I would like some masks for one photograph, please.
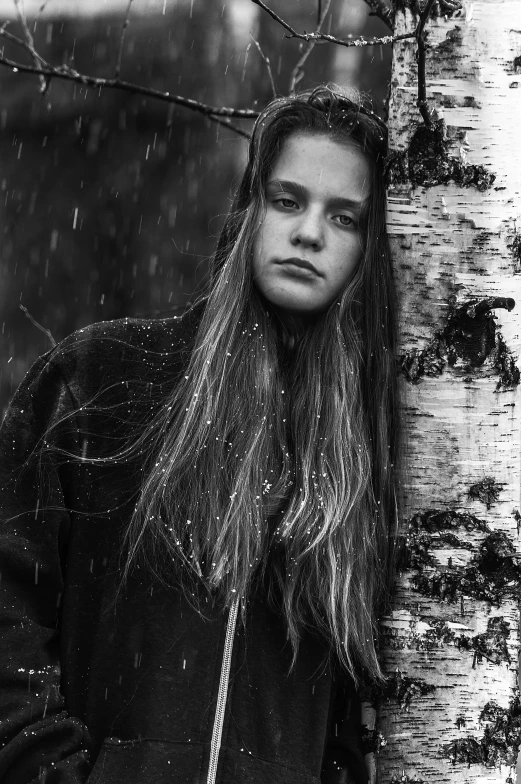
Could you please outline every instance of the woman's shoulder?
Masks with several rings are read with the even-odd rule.
[[[199,323],[203,305],[188,308],[181,314],[166,318],[124,318],[93,323],[72,333],[53,348],[46,356],[54,367],[59,367],[64,376],[68,379],[74,376],[119,376],[137,373],[142,379],[149,373],[159,372],[185,363],[192,346]]]
[[[34,362],[12,398],[2,423],[0,439],[0,465],[2,461],[2,448],[7,451],[7,464],[11,465],[13,444],[23,460],[40,437],[51,430],[57,437],[78,427],[80,416],[87,429],[95,428],[98,433],[102,432],[101,421],[84,418],[113,414],[109,427],[114,427],[118,417],[128,417],[130,404],[137,411],[144,401],[149,406],[159,402],[180,376],[188,362],[203,307],[190,309],[179,317],[163,319],[121,319],[93,324],[71,334]]]
[[[66,361],[69,354],[79,357],[95,352],[100,358],[106,356],[113,359],[129,351],[138,354],[169,354],[183,348],[192,342],[202,314],[203,304],[187,308],[179,314],[165,318],[126,318],[97,322],[77,330],[61,341],[50,354],[54,360]]]
[[[125,387],[132,396],[132,387],[141,396],[151,386],[171,383],[187,366],[204,305],[203,303],[187,309],[182,313],[168,318],[125,318],[94,323],[70,334],[35,362],[22,382],[14,400],[25,392],[29,397],[53,407],[58,399],[68,395],[75,403],[75,407],[87,404],[105,392],[115,399],[121,397],[116,391]]]

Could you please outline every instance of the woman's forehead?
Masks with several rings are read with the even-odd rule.
[[[297,132],[286,139],[268,177],[268,182],[293,182],[316,197],[322,196],[331,199],[347,199],[357,202],[364,202],[370,194],[371,186],[371,167],[367,157],[357,144],[344,140],[340,141],[329,135]]]

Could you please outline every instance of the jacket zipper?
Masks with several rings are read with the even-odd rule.
[[[239,603],[238,597],[230,607],[227,625],[218,693],[210,750],[210,759],[207,780],[207,784],[215,784],[220,750],[227,697],[233,647],[237,618]]]

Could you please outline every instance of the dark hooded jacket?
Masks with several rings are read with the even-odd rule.
[[[134,569],[124,590],[116,595],[121,579],[120,558],[143,467],[137,459],[125,463],[81,462],[76,456],[111,455],[153,413],[186,368],[199,317],[195,310],[182,317],[162,320],[123,320],[98,324],[75,333],[37,361],[15,395],[0,432],[0,781],[4,784],[207,784],[312,784],[368,781],[361,744],[360,708],[352,683],[331,671],[324,642],[310,633],[304,633],[296,666],[290,671],[292,654],[282,619],[259,589],[249,602],[244,623],[228,610],[195,596],[192,603],[178,590],[165,588],[144,569]],[[202,613],[196,610],[197,598],[203,602]]]

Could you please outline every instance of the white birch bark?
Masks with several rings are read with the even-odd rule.
[[[509,542],[521,554],[517,509],[520,513],[520,386],[500,382],[496,348],[480,367],[472,367],[461,355],[451,367],[445,354],[440,374],[410,382],[401,377],[406,461],[403,516],[405,530],[415,514],[421,515],[409,538],[413,549],[423,541],[433,563],[401,572],[393,613],[384,619],[386,671],[398,674],[403,699],[383,699],[378,708],[379,728],[384,740],[378,756],[378,781],[486,784],[516,781],[515,763],[520,721],[512,715],[517,683],[519,608],[518,560],[508,555]],[[430,50],[427,54],[427,97],[446,122],[453,157],[464,156],[469,164],[481,164],[497,177],[492,187],[484,191],[451,183],[428,188],[399,185],[389,191],[388,215],[400,300],[401,352],[414,356],[444,330],[451,308],[490,297],[511,297],[517,301],[514,310],[496,309],[496,326],[518,367],[521,338],[521,141],[521,66],[516,74],[515,58],[521,56],[521,0],[479,0],[465,3],[461,15],[428,22]],[[391,148],[404,151],[420,118],[415,104],[417,87],[414,42],[395,43],[390,104]],[[469,489],[490,477],[499,496],[488,504],[469,496]],[[451,525],[429,525],[425,512],[471,513],[480,523],[453,515]],[[409,11],[397,13],[396,34],[414,29],[416,21]],[[452,596],[441,600],[432,587],[443,579],[453,587]],[[503,553],[480,559],[482,543]],[[422,573],[427,581],[419,591],[414,583]],[[489,601],[483,594],[488,588],[498,601]]]

